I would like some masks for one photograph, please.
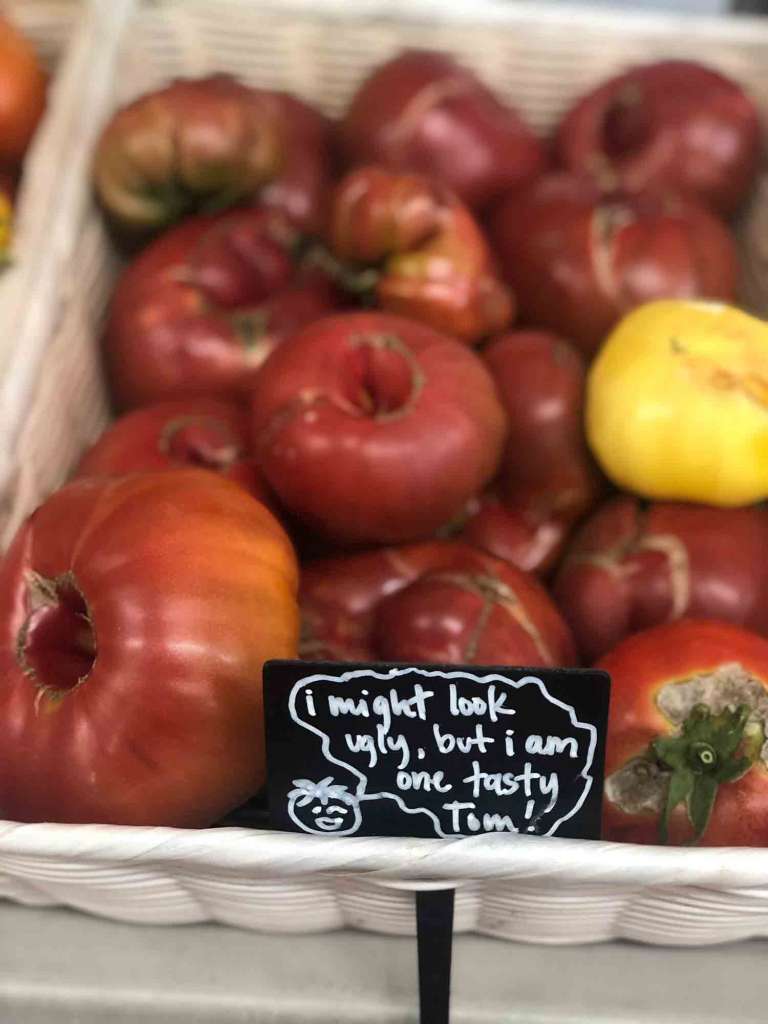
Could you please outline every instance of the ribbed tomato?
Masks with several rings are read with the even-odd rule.
[[[306,658],[340,661],[366,661],[437,662],[467,664],[567,665],[573,663],[574,653],[569,630],[541,585],[534,578],[498,558],[462,542],[436,541],[374,550],[346,556],[318,559],[303,566],[301,579],[302,655]]]
[[[190,398],[191,399],[162,402],[127,413],[109,427],[83,457],[77,469],[77,476],[111,477],[156,470],[197,467],[210,470],[238,483],[260,500],[269,501],[271,494],[250,453],[249,423],[246,412],[235,403],[216,399]]]
[[[177,470],[106,480],[84,479],[65,486],[40,507],[21,528],[0,567],[0,810],[9,819],[179,826],[205,826],[252,795],[265,781],[261,668],[268,657],[295,657],[298,631],[296,562],[289,540],[272,515],[238,486],[203,470]]]
[[[697,841],[706,846],[767,846],[768,838],[768,640],[733,625],[715,621],[688,619],[650,629],[628,638],[597,664],[612,676],[606,764],[604,838],[642,843]]]

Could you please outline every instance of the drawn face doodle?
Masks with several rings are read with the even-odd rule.
[[[304,831],[315,834],[332,833],[339,835],[348,835],[354,833],[360,827],[361,817],[358,797],[348,791],[347,786],[335,784],[331,775],[317,783],[304,779],[293,779],[294,788],[288,794],[289,801],[288,812],[291,819]]]

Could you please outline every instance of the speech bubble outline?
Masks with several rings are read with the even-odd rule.
[[[494,672],[480,676],[466,670],[447,671],[440,669],[426,669],[413,666],[395,666],[383,672],[371,668],[348,670],[335,675],[320,673],[304,677],[296,681],[289,694],[288,708],[291,719],[297,724],[320,737],[323,755],[326,760],[343,768],[359,780],[355,794],[358,801],[383,798],[392,799],[404,813],[412,814],[423,813],[430,818],[439,838],[457,838],[455,833],[445,834],[435,813],[426,808],[408,808],[398,794],[386,792],[370,794],[365,791],[368,776],[332,755],[330,748],[331,737],[301,717],[296,710],[296,696],[303,687],[320,683],[345,683],[362,676],[386,682],[390,682],[402,676],[415,673],[426,678],[455,679],[469,680],[479,684],[499,683],[517,690],[526,685],[536,685],[544,699],[566,712],[573,728],[588,730],[589,744],[583,768],[575,778],[584,778],[585,784],[578,800],[571,809],[550,826],[545,836],[552,836],[562,823],[574,816],[583,805],[594,783],[594,777],[590,774],[597,742],[597,729],[593,724],[582,722],[578,719],[574,708],[550,694],[543,680],[531,674],[514,680]],[[335,835],[351,835],[360,827],[360,821],[351,829]],[[309,830],[291,815],[292,819],[305,831]]]

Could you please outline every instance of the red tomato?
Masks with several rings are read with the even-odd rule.
[[[511,291],[499,280],[487,240],[475,218],[453,193],[429,178],[369,166],[356,169],[343,177],[333,194],[327,235],[331,249],[338,259],[367,266],[376,300],[381,309],[420,321],[472,345],[507,326],[514,316],[515,304]],[[366,270],[360,277],[362,288],[366,281]]]
[[[46,84],[46,77],[30,44],[8,21],[0,15],[0,163],[19,163],[22,158],[44,109]]]
[[[557,562],[568,537],[569,523],[564,517],[553,515],[527,516],[518,503],[509,503],[493,489],[469,500],[465,512],[466,518],[459,522],[454,533],[450,527],[440,534],[453,536],[508,562],[522,570],[543,575],[549,572]]]
[[[196,469],[105,480],[85,479],[69,484],[51,497],[23,525],[0,566],[0,803],[4,816],[21,821],[97,822],[191,827],[208,825],[253,794],[265,781],[261,671],[265,659],[295,657],[297,644],[296,563],[288,537],[266,508],[230,482]]]
[[[142,235],[159,230],[198,210],[219,210],[257,198],[261,204],[282,213],[304,229],[315,233],[323,223],[325,194],[331,174],[330,123],[322,114],[288,94],[252,88],[224,73],[197,79],[177,79],[117,110],[103,131],[95,154],[93,168],[95,187],[104,210],[123,235]]]
[[[589,175],[608,191],[682,193],[698,199],[722,215],[732,214],[752,187],[760,161],[761,116],[755,104],[738,84],[715,70],[690,61],[666,60],[634,67],[604,82],[580,98],[564,117],[556,133],[555,148],[561,164],[573,171]]]
[[[458,541],[435,541],[398,547],[382,548],[350,556],[321,558],[304,566],[301,577],[302,657],[340,661],[389,661],[473,664],[568,665],[575,657],[569,631],[542,586],[532,577],[498,558]]]
[[[492,233],[504,277],[517,295],[522,319],[571,339],[591,358],[615,324],[631,309],[658,298],[708,298],[734,302],[738,275],[738,256],[733,235],[720,219],[698,203],[655,192],[605,195],[589,180],[557,172],[505,198],[494,218]]]
[[[500,102],[472,72],[441,52],[408,50],[376,68],[355,94],[341,126],[341,143],[351,164],[373,162],[392,168],[427,174],[451,188],[469,205],[487,207],[495,198],[537,175],[547,162],[543,146],[514,109]]]
[[[270,493],[249,452],[249,422],[245,411],[235,404],[217,400],[200,398],[165,402],[134,411],[119,418],[83,456],[75,476],[118,476],[145,471],[196,467],[208,469],[238,483],[260,500],[269,501]]]
[[[700,504],[667,502],[649,503],[622,493],[606,501],[584,521],[566,552],[553,587],[555,599],[570,624],[582,657],[590,663],[613,648],[623,637],[658,624],[682,618],[716,619],[740,625],[768,636],[768,582],[764,554],[768,546],[768,508],[758,505],[738,508],[720,508]]]
[[[272,353],[255,382],[252,394],[254,450],[264,474],[286,508],[312,530],[339,544],[372,544],[410,540],[430,535],[459,513],[468,499],[487,484],[496,471],[505,441],[506,419],[488,370],[473,350],[421,324],[385,313],[351,313],[324,318],[304,328]]]
[[[698,839],[705,846],[768,846],[768,644],[767,640],[734,625],[708,620],[689,619],[659,626],[628,638],[597,664],[612,676],[607,750],[604,813],[604,839],[646,843],[664,841],[668,819],[668,839],[676,844]]]
[[[274,347],[304,325],[336,307],[337,291],[323,272],[298,266],[292,256],[300,234],[280,212],[263,208],[232,210],[216,216],[203,215],[187,219],[153,241],[126,269],[115,289],[105,336],[105,351],[111,383],[117,402],[123,409],[196,394],[229,398],[249,393],[256,375]]]
[[[510,422],[510,431],[500,477],[500,489],[508,505],[517,511],[532,525],[560,517],[567,522],[574,522],[595,504],[601,486],[598,473],[588,451],[583,432],[583,413],[586,364],[579,351],[566,340],[544,330],[510,331],[495,338],[484,350],[483,357],[493,375]]]

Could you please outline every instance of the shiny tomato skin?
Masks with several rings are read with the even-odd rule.
[[[656,696],[666,684],[737,662],[768,686],[768,640],[734,625],[713,620],[685,619],[655,627],[627,638],[596,664],[612,676],[605,773],[607,778],[630,760],[643,754],[655,737],[673,734],[674,728],[656,705]],[[699,846],[768,846],[768,771],[757,762],[741,779],[720,786],[711,818]],[[658,843],[658,820],[652,814],[627,814],[606,798],[604,802],[603,839],[649,844]],[[673,843],[685,842],[692,836],[683,805],[673,811],[670,822],[670,838]]]
[[[84,479],[71,483],[53,495],[22,526],[0,567],[0,723],[0,806],[8,819],[192,827],[210,824],[257,790],[265,778],[261,673],[266,658],[295,656],[297,640],[297,569],[291,543],[273,516],[235,484],[198,470],[143,474],[112,480]],[[89,674],[73,688],[55,691],[26,674],[20,664],[24,633],[34,581],[59,579],[70,573],[84,600],[92,628],[96,656]]]
[[[287,510],[317,533],[340,546],[402,542],[428,537],[461,511],[465,502],[494,477],[504,446],[507,422],[490,374],[478,356],[465,345],[418,322],[385,313],[363,312],[324,317],[298,332],[270,355],[252,389],[254,451],[266,478]]]
[[[113,477],[139,472],[198,467],[208,469],[238,483],[261,501],[270,501],[270,492],[250,454],[249,419],[243,407],[219,399],[192,398],[187,400],[166,401],[135,410],[118,418],[83,456],[75,474],[81,476]]]
[[[470,206],[486,207],[501,194],[519,186],[541,172],[548,160],[542,144],[514,109],[502,103],[473,73],[445,54],[433,51],[407,50],[375,69],[357,91],[340,126],[341,143],[350,165],[368,162],[429,175],[450,187]]]
[[[190,217],[153,240],[120,275],[112,299],[103,343],[106,365],[115,402],[123,410],[165,400],[205,395],[233,399],[248,394],[270,350],[303,326],[338,306],[337,291],[325,274],[296,266],[291,254],[299,235],[292,223],[277,211],[261,208],[236,208],[221,214]]]
[[[19,31],[6,19],[0,15],[0,164],[18,164],[22,158],[43,112],[45,103],[46,77],[31,46]]]
[[[302,654],[305,659],[340,661],[395,661],[423,663],[565,665],[573,663],[574,653],[570,632],[543,588],[534,578],[500,559],[460,541],[431,541],[394,547],[382,547],[350,555],[322,558],[303,564],[301,576]]]

